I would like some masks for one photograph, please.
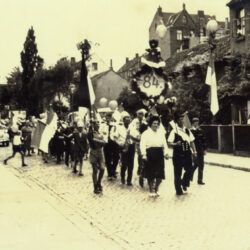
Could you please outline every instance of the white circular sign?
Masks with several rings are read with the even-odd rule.
[[[141,76],[137,79],[137,83],[139,88],[141,92],[145,93],[148,97],[152,97],[159,96],[165,88],[165,80],[161,77],[157,76],[154,74],[146,74]]]

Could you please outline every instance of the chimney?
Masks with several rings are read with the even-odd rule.
[[[184,2],[183,5],[183,10],[186,10],[186,6]]]
[[[113,62],[111,58],[110,60],[110,68],[112,71],[113,67]]]
[[[139,58],[139,54],[137,52],[135,55],[136,58]]]
[[[126,63],[130,62],[129,61],[129,58],[127,56],[126,58]]]
[[[204,17],[204,15],[205,15],[203,10],[198,10],[197,14],[198,14],[199,17]]]
[[[160,5],[158,8],[158,14],[161,15],[162,15],[162,7]]]
[[[229,19],[227,18],[225,18],[225,30],[228,30],[229,28]]]
[[[71,57],[70,62],[71,64],[75,64],[76,62],[75,57]]]

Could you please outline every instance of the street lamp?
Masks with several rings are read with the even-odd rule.
[[[161,39],[164,38],[165,35],[167,30],[166,26],[165,26],[162,18],[160,18],[159,23],[156,28],[156,33]]]
[[[214,17],[213,18],[209,20],[209,23],[208,21],[206,28],[207,28],[209,39],[208,37],[208,42],[210,49],[211,52],[213,52],[216,47],[215,37],[219,27],[218,28],[218,24]]]

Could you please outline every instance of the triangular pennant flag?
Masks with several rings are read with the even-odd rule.
[[[217,85],[216,74],[215,69],[213,56],[211,54],[210,58],[209,63],[207,70],[206,80],[206,84],[210,86],[210,109],[213,115],[215,115],[219,110],[218,96],[217,89]]]

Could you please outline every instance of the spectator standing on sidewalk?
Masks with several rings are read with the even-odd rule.
[[[8,160],[15,157],[16,153],[19,153],[21,155],[22,163],[22,167],[28,166],[25,163],[23,150],[22,147],[22,141],[23,139],[21,135],[21,131],[16,127],[13,127],[12,129],[13,135],[13,139],[12,143],[13,147],[12,149],[13,151],[12,155],[7,158],[4,160],[4,164],[7,165]]]
[[[196,169],[198,168],[198,183],[199,185],[203,185],[205,184],[203,181],[204,162],[204,156],[206,153],[206,141],[204,133],[204,131],[200,128],[199,123],[199,118],[193,118],[192,121],[192,126],[191,131],[193,134],[195,138],[195,141],[194,141],[197,152],[197,157],[194,159],[193,164],[193,171],[192,178],[193,180],[193,175]]]
[[[155,196],[159,196],[158,191],[159,191],[159,187],[163,179],[165,179],[165,159],[168,159],[168,147],[166,141],[166,137],[162,136],[162,132],[163,131],[159,130],[160,124],[160,118],[157,116],[151,116],[148,122],[149,128],[142,134],[140,143],[140,147],[142,158],[145,162],[145,168],[143,172],[146,178],[148,179],[150,194],[151,197]]]
[[[90,151],[89,158],[93,170],[92,175],[94,190],[94,194],[99,194],[103,192],[102,181],[105,169],[105,163],[104,158],[103,147],[107,142],[104,138],[104,136],[99,132],[100,126],[99,121],[95,120],[94,120],[90,126],[89,130],[88,135],[87,135],[90,147]]]
[[[174,182],[176,191],[176,195],[184,195],[183,190],[186,191],[190,184],[190,181],[192,177],[193,168],[192,165],[192,153],[195,158],[197,155],[196,150],[194,142],[195,139],[191,131],[184,126],[184,115],[177,111],[174,115],[175,126],[170,133],[168,138],[168,142],[173,148],[173,159],[172,157],[174,168]],[[185,171],[182,178],[182,174],[183,168]],[[192,147],[192,152],[191,150]]]

